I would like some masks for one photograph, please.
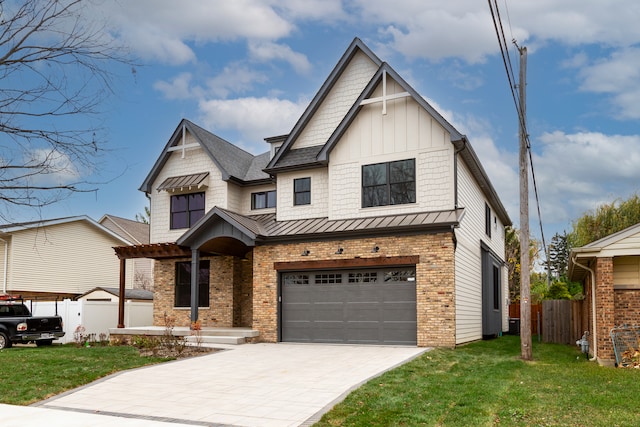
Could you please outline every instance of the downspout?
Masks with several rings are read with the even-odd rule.
[[[454,152],[454,206],[457,210],[458,206],[458,154],[463,151],[466,147],[466,138],[462,137],[462,147]]]
[[[0,237],[0,241],[4,242],[4,258],[3,279],[3,294],[7,294],[7,282],[8,274],[7,276],[8,260],[8,241]]]
[[[596,290],[595,277],[594,271],[588,267],[577,262],[575,255],[572,259],[573,263],[578,266],[586,270],[590,273],[591,278],[592,296],[592,311],[593,333],[593,357],[588,360],[593,361],[597,360],[597,331],[596,318],[597,320],[596,311],[596,301],[595,294]]]

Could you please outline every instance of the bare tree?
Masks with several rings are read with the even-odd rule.
[[[100,123],[99,110],[106,96],[112,93],[113,76],[109,68],[110,64],[131,65],[123,50],[117,47],[105,27],[87,19],[86,0],[28,0],[16,1],[0,0],[0,201],[0,218],[5,218],[11,207],[21,206],[44,207],[76,192],[95,191],[95,187],[84,178],[95,172],[97,163],[105,150]]]

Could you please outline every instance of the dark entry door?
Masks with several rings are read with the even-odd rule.
[[[483,246],[482,249],[482,300],[483,304],[482,311],[483,337],[491,337],[499,335],[502,331],[502,296],[501,285],[502,281],[501,274],[501,270],[502,262],[487,248]]]
[[[399,267],[397,268],[373,269],[350,271],[313,271],[289,272],[281,274],[281,340],[287,342],[341,343],[362,344],[417,345],[417,338],[415,267]]]

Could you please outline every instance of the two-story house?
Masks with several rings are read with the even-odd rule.
[[[507,331],[507,280],[504,262],[504,227],[511,222],[469,142],[387,64],[381,61],[361,40],[355,38],[289,134],[265,139],[270,150],[257,157],[186,120],[181,121],[140,188],[151,200],[151,244],[115,249],[120,258],[148,257],[155,259],[154,322],[160,326],[164,315],[173,315],[183,327],[198,319],[203,326],[249,327],[259,331],[261,341],[382,344],[402,344],[424,346],[451,346]]]

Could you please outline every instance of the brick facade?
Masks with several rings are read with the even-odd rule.
[[[201,260],[210,260],[210,287],[209,300],[206,304],[200,300],[199,319],[203,327],[230,327],[239,326],[250,327],[252,314],[252,291],[251,262],[230,256],[218,256],[216,257],[202,257]],[[164,325],[164,315],[175,317],[175,326],[190,326],[190,308],[174,308],[175,286],[175,263],[179,261],[190,261],[190,258],[178,259],[156,260],[154,274],[154,325]]]
[[[354,260],[403,256],[416,256],[420,259],[416,267],[418,346],[455,347],[455,313],[454,246],[451,232],[435,234],[347,240],[340,240],[258,246],[248,255],[246,260],[231,256],[201,257],[210,260],[210,298],[207,308],[199,308],[199,318],[203,327],[228,327],[237,326],[252,327],[260,332],[260,342],[278,342],[278,273],[273,264],[299,261]],[[154,311],[154,325],[163,325],[165,315],[176,318],[176,326],[188,326],[190,322],[190,308],[174,308],[175,280],[175,261],[190,261],[186,259],[157,260],[155,266]],[[335,254],[337,247],[342,247],[344,251],[342,255]],[[375,245],[381,249],[376,254],[370,251]],[[310,250],[309,256],[301,256],[304,250]]]
[[[600,360],[611,360],[615,358],[612,344],[610,336],[610,329],[614,326],[615,318],[615,297],[613,279],[613,258],[607,257],[596,258],[595,276],[596,274],[596,305],[597,309],[595,330],[597,334],[597,355]]]
[[[455,347],[455,295],[454,272],[454,246],[451,232],[437,234],[362,239],[354,240],[340,240],[261,246],[254,248],[253,273],[254,284],[253,303],[253,328],[260,331],[261,341],[276,342],[278,338],[278,272],[273,264],[282,262],[382,258],[394,256],[419,256],[420,261],[416,266],[418,346],[434,346]],[[334,254],[339,246],[345,250],[341,255]],[[378,246],[381,250],[377,253],[370,252],[373,246]],[[304,250],[309,250],[309,256],[301,256]]]
[[[615,326],[626,325],[640,325],[640,289],[616,289],[614,293]]]

